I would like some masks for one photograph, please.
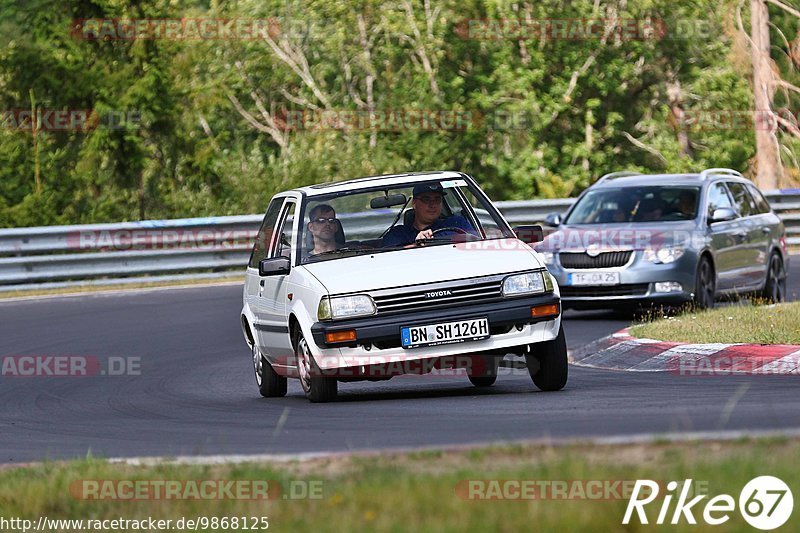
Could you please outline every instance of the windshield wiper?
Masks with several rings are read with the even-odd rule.
[[[356,248],[344,247],[346,248],[341,248],[327,251],[316,254],[310,255],[307,259],[312,260],[328,255],[339,255],[344,253],[355,252],[370,252],[373,250],[361,248]]]

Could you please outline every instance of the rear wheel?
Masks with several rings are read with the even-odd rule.
[[[707,257],[702,257],[698,266],[696,278],[695,293],[693,304],[697,309],[709,309],[714,307],[715,303],[715,286],[716,282],[713,267],[710,261]]]
[[[286,395],[287,391],[287,378],[276,373],[271,365],[261,353],[257,346],[253,343],[252,350],[252,355],[257,386],[261,395],[265,397],[282,397]]]
[[[331,377],[324,377],[311,352],[307,342],[298,327],[294,335],[294,345],[298,372],[301,384],[306,396],[311,402],[320,403],[333,401],[337,398],[338,392],[338,383],[336,379]]]
[[[533,352],[525,355],[528,371],[535,385],[543,391],[555,391],[560,390],[566,385],[568,377],[568,360],[566,342],[562,326],[555,340],[533,345]]]
[[[785,301],[786,285],[786,274],[783,259],[779,254],[773,253],[770,258],[765,285],[764,289],[761,296],[770,303],[779,303]]]

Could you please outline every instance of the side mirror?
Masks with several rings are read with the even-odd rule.
[[[545,216],[544,222],[549,226],[553,227],[557,227],[561,225],[562,221],[562,217],[561,213],[550,213]]]
[[[514,228],[514,231],[518,239],[527,244],[532,244],[540,242],[544,240],[543,230],[540,225],[526,225],[524,226],[519,226]]]
[[[286,257],[281,256],[277,257],[264,259],[259,262],[259,275],[263,277],[267,276],[282,275],[290,274],[290,260]]]
[[[719,222],[730,221],[736,219],[737,215],[736,211],[731,208],[721,208],[714,210],[708,222],[709,224]]]

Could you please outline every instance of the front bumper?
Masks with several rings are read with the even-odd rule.
[[[361,346],[374,346],[378,348],[394,348],[400,345],[400,331],[402,327],[446,322],[472,318],[487,317],[489,321],[490,333],[494,335],[506,333],[515,327],[521,327],[555,319],[558,315],[539,317],[531,317],[531,307],[552,304],[558,305],[560,314],[560,298],[556,295],[551,293],[545,295],[511,298],[496,302],[404,314],[369,317],[327,322],[318,322],[312,325],[311,330],[315,344],[322,348],[354,347]],[[356,340],[351,342],[327,344],[325,334],[351,329],[356,331]]]
[[[692,301],[694,297],[695,279],[697,264],[697,256],[689,250],[678,260],[669,264],[657,264],[644,260],[642,251],[635,251],[633,259],[627,266],[602,269],[566,269],[561,266],[556,256],[552,264],[548,264],[547,268],[557,281],[561,290],[563,308],[586,309],[614,308],[625,306],[633,307],[651,305],[678,306]],[[619,272],[621,284],[608,286],[569,286],[569,273],[588,273],[600,271],[605,272],[612,271]],[[657,282],[678,282],[682,290],[666,292],[655,291]]]

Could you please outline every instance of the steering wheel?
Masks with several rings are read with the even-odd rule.
[[[440,228],[432,231],[432,237],[438,233],[448,231],[455,232],[460,234],[473,236],[472,234],[465,230],[461,228],[457,227],[443,227],[445,228]],[[423,239],[417,240],[414,242],[419,246],[424,246],[427,239]]]
[[[458,233],[464,234],[468,234],[469,232],[461,228],[457,227],[443,227],[445,228],[441,228],[434,230],[433,229],[432,235],[435,235],[440,232],[449,231],[454,231]]]

